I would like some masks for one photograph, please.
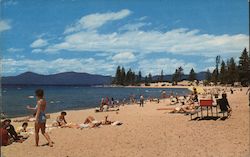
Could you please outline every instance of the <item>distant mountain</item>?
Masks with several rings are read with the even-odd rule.
[[[111,76],[96,75],[85,73],[67,72],[49,75],[43,75],[31,72],[26,72],[19,75],[15,76],[2,77],[2,84],[5,85],[82,85],[86,86],[93,85],[107,85],[111,84],[112,78]]]
[[[97,75],[85,73],[69,72],[47,75],[43,75],[31,72],[26,72],[19,75],[15,76],[2,77],[2,84],[5,85],[81,85],[85,86],[96,85],[110,85],[112,81],[112,77],[110,76]],[[205,78],[206,72],[200,72],[196,74],[197,80],[204,80]],[[171,81],[172,81],[172,75],[164,75],[164,80]],[[153,76],[153,80],[157,81],[156,80],[161,76],[157,75]],[[188,75],[183,75],[182,79],[188,79]]]

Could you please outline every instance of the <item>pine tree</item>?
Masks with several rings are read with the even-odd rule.
[[[120,76],[121,72],[120,66],[118,66],[116,72],[115,77],[113,83],[119,85],[121,84],[121,74]]]
[[[172,76],[172,82],[175,86],[177,84],[178,80],[178,70],[176,69],[174,74]]]
[[[233,85],[234,82],[238,82],[239,76],[237,66],[235,62],[233,57],[228,61],[227,66],[228,70],[227,70],[228,72],[227,73],[228,83],[232,85]]]
[[[248,83],[250,83],[250,66],[248,53],[246,48],[245,48],[242,53],[240,57],[239,64],[239,77],[242,84],[245,85]]]
[[[218,74],[217,69],[214,69],[211,75],[211,82],[214,82],[212,83],[217,84],[218,80],[217,79],[217,72]]]
[[[122,67],[121,72],[120,76],[121,74],[121,84],[119,85],[125,85],[126,83],[126,72],[124,67]]]
[[[178,80],[176,81],[181,81],[182,79],[182,77],[184,73],[183,72],[183,68],[180,66],[177,71],[177,74],[178,78],[177,76]]]
[[[219,80],[219,69],[220,59],[221,57],[220,56],[216,56],[216,68],[214,72],[213,73],[214,77],[214,81],[213,81],[216,85]]]
[[[136,76],[135,72],[132,72],[131,77],[131,84],[134,85],[136,84]]]
[[[163,82],[164,76],[163,70],[161,70],[160,81],[161,82]]]
[[[149,73],[148,78],[148,82],[151,83],[152,83],[153,80],[152,77],[151,73]]]
[[[140,70],[138,73],[137,82],[137,84],[140,84],[142,81],[142,75]]]
[[[226,65],[224,61],[222,59],[221,65],[219,77],[219,79],[221,83],[222,84],[226,84],[227,83],[227,79],[226,81],[227,77],[226,75],[227,75]]]
[[[149,85],[148,81],[148,77],[146,75],[145,78],[145,82],[144,80],[145,86],[148,86]]]
[[[125,85],[131,85],[132,83],[132,72],[131,67],[127,72],[126,76]]]
[[[193,68],[190,70],[189,77],[189,81],[193,81],[196,80],[196,74]]]

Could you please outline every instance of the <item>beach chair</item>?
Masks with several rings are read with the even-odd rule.
[[[193,119],[193,117],[192,116],[196,114],[196,118],[200,116],[198,114],[201,110],[200,106],[199,109],[198,107],[195,111],[187,113],[188,115],[189,113],[192,121]]]
[[[207,109],[207,117],[208,115],[208,109],[210,108],[212,116],[213,116],[213,109],[212,111],[213,105],[213,100],[207,99],[201,99],[200,101],[201,115],[202,119],[203,118],[203,114],[202,110],[203,112],[203,107],[206,107]]]

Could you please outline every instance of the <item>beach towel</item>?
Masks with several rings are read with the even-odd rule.
[[[111,124],[113,126],[118,126],[123,124],[123,123],[119,121],[116,121]]]

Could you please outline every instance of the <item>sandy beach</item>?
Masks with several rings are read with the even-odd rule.
[[[234,157],[246,157],[250,155],[249,134],[250,133],[249,126],[250,121],[249,116],[248,96],[246,94],[246,88],[243,88],[243,91],[236,91],[232,94],[228,93],[228,99],[233,111],[231,118],[224,120],[190,120],[190,116],[186,116],[182,114],[172,114],[163,110],[157,110],[157,108],[168,107],[170,102],[166,100],[159,103],[151,102],[147,102],[142,109],[137,105],[133,105],[121,106],[119,112],[111,112],[95,113],[94,109],[71,111],[67,111],[66,121],[73,123],[82,123],[88,115],[94,116],[98,120],[104,119],[104,116],[109,115],[109,120],[118,120],[124,123],[120,126],[102,126],[99,128],[86,129],[58,128],[50,130],[49,134],[55,143],[53,147],[43,146],[35,147],[34,135],[32,135],[23,143],[14,143],[8,146],[1,147],[2,157],[19,157],[23,156],[28,157],[40,157],[44,156],[51,157],[157,157]],[[53,113],[47,123],[51,124],[54,119],[60,114],[58,113]],[[45,139],[40,134],[40,146],[46,143]],[[13,123],[14,126],[19,126],[23,123]],[[29,126],[33,126],[33,122],[29,122]]]

